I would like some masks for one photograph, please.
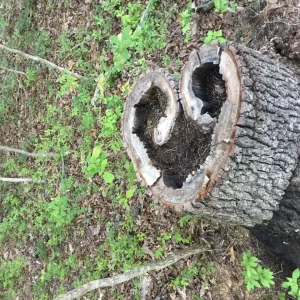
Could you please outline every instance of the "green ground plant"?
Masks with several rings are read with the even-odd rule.
[[[298,300],[300,300],[300,269],[298,268],[294,270],[292,274],[292,277],[289,278],[289,277],[282,283],[282,287],[286,289],[289,289],[288,294]],[[280,296],[280,300],[286,299],[285,298],[285,293],[281,293]]]
[[[243,273],[244,277],[244,282],[246,286],[249,291],[253,290],[255,288],[259,288],[262,286],[261,285],[267,288],[270,288],[272,284],[273,285],[275,284],[273,280],[273,273],[270,269],[264,268],[258,263],[258,258],[252,255],[252,254],[249,250],[247,253],[243,253],[243,259],[241,263],[241,265],[246,269]]]
[[[215,12],[218,13],[235,12],[237,8],[237,3],[235,2],[231,3],[230,7],[228,1],[229,0],[214,0]]]
[[[223,38],[223,34],[221,28],[220,30],[214,31],[210,30],[207,32],[207,36],[205,37],[204,42],[206,44],[210,44],[214,41],[217,41],[221,43],[225,43],[227,40]]]
[[[176,290],[178,287],[186,289],[189,286],[191,279],[195,277],[195,276],[199,276],[199,278],[203,283],[211,273],[212,272],[213,264],[211,263],[210,262],[206,268],[201,262],[197,262],[193,267],[188,267],[182,270],[181,275],[182,276],[177,276],[172,282],[173,289]]]
[[[17,259],[11,260],[6,262],[0,261],[1,265],[0,272],[0,288],[2,289],[6,289],[7,291],[6,296],[11,298],[11,299],[16,297],[20,295],[15,288],[15,282],[21,282],[25,279],[22,275],[22,273],[23,269],[27,267],[27,262],[24,258],[20,257],[15,258]]]
[[[193,3],[189,2],[186,7],[185,12],[184,10],[181,14],[180,12],[180,22],[182,30],[182,32],[185,36],[184,42],[188,42],[190,40],[191,36],[190,37],[191,32],[192,14],[192,4]]]

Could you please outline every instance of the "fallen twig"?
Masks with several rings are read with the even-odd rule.
[[[35,181],[31,178],[12,178],[0,177],[0,181],[4,182],[19,183],[24,183],[33,182]],[[43,183],[47,181],[44,180],[40,180],[36,181],[36,183]]]
[[[0,146],[0,150],[1,150],[9,152],[13,152],[22,154],[27,156],[34,157],[55,157],[57,154],[53,152],[45,153],[33,153],[18,149],[5,146]],[[65,152],[64,155],[67,155],[68,153],[69,152]]]
[[[4,69],[3,70],[11,72],[22,75],[26,75],[24,72],[15,70],[13,69],[8,68],[1,66],[0,65],[0,69]]]
[[[2,49],[8,52],[23,56],[24,57],[41,63],[46,65],[51,68],[55,69],[61,72],[65,72],[79,79],[84,77],[76,73],[72,72],[67,69],[61,67],[49,61],[39,57],[30,55],[19,50],[13,49],[0,44],[0,49]]]
[[[183,250],[173,254],[164,259],[165,260],[151,262],[143,265],[121,274],[107,278],[92,281],[66,293],[54,299],[57,300],[68,300],[78,298],[86,293],[94,290],[100,288],[111,287],[116,285],[122,283],[126,282],[132,279],[146,274],[151,271],[158,271],[170,266],[180,260],[188,257],[192,255],[199,254],[204,252],[211,251],[207,248],[201,248],[198,243]]]

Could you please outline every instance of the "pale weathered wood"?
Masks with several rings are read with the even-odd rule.
[[[79,79],[82,78],[84,77],[67,69],[61,67],[47,60],[37,56],[33,56],[26,53],[22,51],[15,49],[10,48],[0,44],[0,49],[15,54],[25,57],[25,58],[33,60],[45,65],[60,72],[68,73],[69,74]]]
[[[96,289],[115,286],[115,285],[126,282],[137,277],[142,276],[152,271],[159,271],[172,265],[178,261],[189,257],[195,255],[209,251],[211,251],[197,244],[189,247],[176,253],[170,255],[166,258],[162,260],[148,263],[136,268],[118,275],[112,277],[95,280],[81,286],[62,295],[54,299],[57,300],[69,300],[78,298],[83,295],[87,293]]]
[[[171,83],[163,72],[156,70],[148,73],[138,81],[129,96],[125,104],[124,113],[122,119],[122,128],[124,144],[136,170],[138,170],[138,174],[146,186],[152,186],[161,176],[161,171],[152,165],[143,143],[133,131],[135,126],[135,119],[137,107],[138,106],[142,98],[143,102],[151,101],[147,95],[148,92],[155,87],[159,88],[167,97],[168,104],[166,110],[166,117],[161,118],[157,127],[153,129],[155,142],[157,145],[161,145],[167,141],[170,137],[175,120],[178,114],[178,99],[174,87],[175,82]]]

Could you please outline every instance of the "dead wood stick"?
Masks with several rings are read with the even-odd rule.
[[[22,154],[27,156],[34,157],[53,157],[57,155],[57,154],[53,152],[45,153],[33,153],[18,149],[5,146],[0,146],[0,150],[6,151],[9,152],[13,152]],[[68,153],[69,152],[65,152],[64,155],[67,155]]]
[[[30,55],[19,50],[13,49],[0,44],[0,49],[4,50],[8,52],[16,54],[24,57],[41,63],[44,64],[49,67],[57,70],[61,72],[65,72],[79,79],[84,77],[76,73],[72,72],[67,69],[61,67],[49,61],[39,57]]]
[[[4,182],[19,183],[23,183],[34,182],[32,178],[12,178],[0,177],[0,181]],[[38,180],[37,183],[43,183],[46,181],[44,180]]]
[[[203,253],[203,252],[212,251],[197,244],[189,247],[176,253],[172,254],[163,260],[151,262],[118,275],[102,279],[95,280],[83,285],[80,287],[70,291],[54,299],[55,300],[68,300],[78,298],[86,293],[94,290],[100,288],[111,287],[116,285],[122,283],[126,282],[132,279],[146,274],[151,271],[158,271],[170,266],[180,260],[191,256],[192,255]]]
[[[22,75],[26,75],[24,72],[15,70],[13,69],[8,68],[1,66],[0,65],[0,69],[4,69],[3,70],[11,72]]]

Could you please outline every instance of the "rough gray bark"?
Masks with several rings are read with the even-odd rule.
[[[239,45],[226,47],[222,51],[217,45],[201,47],[200,51],[192,54],[190,60],[182,74],[179,95],[185,116],[199,128],[199,135],[203,133],[203,126],[209,123],[208,116],[201,111],[206,102],[199,95],[191,95],[193,82],[186,77],[189,71],[192,76],[196,69],[199,74],[214,65],[219,65],[221,73],[226,84],[227,97],[213,131],[209,154],[204,163],[188,176],[181,188],[168,187],[163,179],[163,171],[157,168],[141,144],[137,147],[138,140],[132,130],[136,112],[135,107],[153,84],[164,85],[161,89],[173,102],[177,92],[172,85],[167,83],[167,79],[156,75],[150,78],[140,80],[129,97],[125,106],[123,120],[123,136],[127,150],[138,174],[155,198],[181,212],[194,214],[205,218],[217,220],[226,223],[251,227],[271,219],[273,212],[277,210],[297,164],[299,155],[300,113],[300,100],[298,83],[293,73],[278,62],[270,59],[258,52]],[[166,126],[168,130],[174,126]],[[165,110],[167,119],[169,114]],[[199,86],[204,85],[200,81]]]
[[[273,217],[270,221],[260,225],[255,226],[251,231],[259,241],[263,242],[270,250],[282,258],[293,262],[296,266],[300,266],[300,162],[299,162],[292,178],[283,198],[280,203],[278,211],[274,211]]]
[[[247,226],[252,226],[272,218],[273,211],[277,210],[297,163],[299,155],[299,147],[300,101],[298,84],[293,73],[281,64],[266,57],[255,51],[242,46],[230,47],[238,62],[242,83],[243,92],[240,118],[236,125],[237,130],[234,149],[228,160],[228,165],[223,168],[223,172],[209,193],[207,198],[201,202],[194,201],[185,205],[183,211],[200,215],[209,218],[217,219],[223,222]]]

